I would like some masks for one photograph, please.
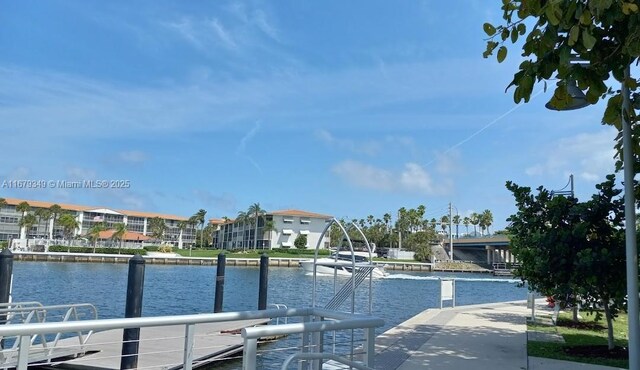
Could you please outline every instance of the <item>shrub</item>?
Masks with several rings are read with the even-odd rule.
[[[171,253],[172,251],[172,246],[170,245],[161,245],[157,250],[158,252],[163,253]]]
[[[1,241],[0,244],[0,249],[4,249],[8,247],[8,241]]]
[[[151,246],[144,246],[143,249],[147,251],[158,251],[161,246],[153,245],[149,245]]]
[[[307,236],[303,234],[301,234],[297,236],[294,242],[294,246],[298,249],[306,249],[307,241]]]

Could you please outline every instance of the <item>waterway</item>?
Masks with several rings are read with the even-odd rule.
[[[124,312],[128,266],[124,264],[14,262],[13,301],[38,301],[46,305],[77,303],[92,303],[97,307],[100,318],[124,317]],[[462,305],[519,300],[526,299],[526,289],[519,286],[516,279],[496,278],[486,274],[460,273],[392,273],[388,278],[372,280],[371,289],[373,294],[372,315],[385,319],[385,326],[377,330],[379,334],[428,308],[440,307],[438,278],[449,277],[456,278],[456,305]],[[171,315],[211,312],[213,307],[216,270],[216,266],[184,266],[146,265],[143,304],[143,316]],[[313,279],[298,268],[272,268],[269,272],[268,302],[284,304],[290,307],[310,307],[313,288]],[[226,267],[224,311],[257,310],[259,268]],[[317,277],[317,306],[323,306],[333,296],[334,282],[333,277]],[[356,301],[356,311],[366,313],[369,309],[368,298],[369,284],[366,280],[358,290]],[[350,311],[350,299],[341,309]]]

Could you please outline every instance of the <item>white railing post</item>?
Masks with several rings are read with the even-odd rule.
[[[256,370],[257,346],[257,338],[244,338],[243,365],[242,370]]]
[[[375,350],[375,328],[365,328],[364,331],[365,340],[364,347],[364,361],[365,365],[371,368],[374,368]]]
[[[29,349],[31,344],[31,337],[28,335],[22,335],[19,339],[20,344],[18,354],[18,362],[16,368],[18,370],[27,370],[28,366]]]
[[[194,338],[195,326],[194,324],[185,325],[185,338],[183,368],[185,370],[192,370],[193,356]]]
[[[310,333],[306,332],[302,332],[302,336],[301,350],[300,352],[304,353],[309,352],[310,338]],[[308,366],[306,366],[306,362],[303,360],[298,363],[298,369],[301,370],[308,368]],[[312,317],[309,315],[307,315],[303,317],[303,322],[304,324],[308,323],[312,321]]]

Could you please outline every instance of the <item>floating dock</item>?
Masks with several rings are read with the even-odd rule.
[[[193,368],[201,367],[217,361],[233,358],[243,351],[243,338],[238,334],[231,334],[243,328],[267,324],[269,319],[257,319],[203,324],[195,324],[195,331],[193,353]],[[138,368],[169,369],[181,369],[184,356],[184,325],[176,326],[148,327],[140,329],[140,336],[138,362]],[[107,370],[120,369],[123,329],[94,332],[82,350],[86,355],[77,358],[57,362],[55,366],[47,365],[40,368],[57,369]],[[71,352],[80,352],[77,337],[61,340],[56,347],[61,350],[66,349]]]

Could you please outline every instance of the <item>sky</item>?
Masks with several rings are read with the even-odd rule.
[[[494,214],[493,230],[506,227],[506,218],[515,212],[514,198],[505,188],[506,180],[534,188],[562,189],[574,174],[576,195],[583,200],[595,192],[594,185],[614,170],[614,129],[600,124],[604,103],[572,112],[554,112],[543,108],[553,92],[536,86],[530,103],[516,105],[507,87],[522,60],[518,48],[512,47],[505,62],[481,58],[486,46],[483,22],[499,23],[501,2],[481,0],[423,1],[310,1],[304,0],[254,1],[64,1],[6,0],[0,13],[0,180],[0,196],[190,216],[203,207],[209,217],[233,217],[256,202],[268,211],[292,208],[347,218],[381,217],[385,213],[425,205],[427,219],[447,214],[449,202],[461,217],[488,209]],[[48,181],[114,181],[125,188],[17,188],[15,180]]]

